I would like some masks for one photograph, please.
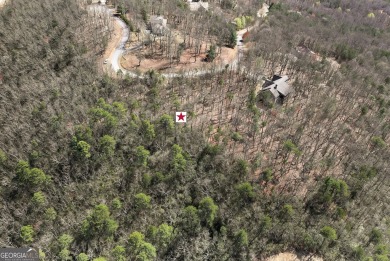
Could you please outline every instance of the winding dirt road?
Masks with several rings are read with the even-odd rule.
[[[129,37],[129,33],[130,33],[129,29],[125,23],[119,18],[115,18],[116,23],[120,25],[122,33],[121,41],[120,42],[109,59],[108,63],[110,63],[112,70],[116,72],[120,71],[124,74],[129,75],[133,77],[143,77],[137,74],[132,71],[127,70],[122,67],[120,63],[121,58],[124,53],[132,50],[138,48],[136,47],[129,49],[125,50],[125,45]],[[206,74],[212,72],[216,72],[221,71],[225,68],[226,64],[222,64],[213,69],[203,70],[193,70],[183,73],[162,73],[160,74],[168,78],[181,77],[183,76],[188,77],[194,77]],[[237,56],[231,64],[231,68],[236,68],[239,60],[242,55],[243,47],[244,47],[241,41],[242,37],[246,30],[242,30],[237,33],[237,46],[238,50],[237,52]]]
[[[132,77],[138,77],[143,78],[143,76],[137,74],[132,71],[127,70],[122,67],[120,63],[121,58],[124,53],[131,51],[138,47],[134,47],[126,50],[125,46],[130,34],[130,31],[127,25],[119,18],[115,17],[115,22],[120,25],[122,34],[121,39],[118,45],[108,60],[108,63],[111,64],[111,67],[114,72],[118,72],[121,71],[124,75],[128,75]],[[180,77],[194,77],[207,74],[208,73],[213,73],[221,71],[225,69],[227,63],[226,63],[215,67],[216,68],[204,70],[200,69],[191,70],[184,73],[160,73],[165,77],[169,78]],[[243,35],[247,32],[251,30],[259,24],[258,19],[254,25],[244,29],[237,32],[237,55],[235,59],[229,64],[231,69],[237,69],[245,47],[243,43]]]

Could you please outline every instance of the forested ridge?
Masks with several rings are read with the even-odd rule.
[[[326,260],[365,260],[382,261],[390,259],[390,129],[390,5],[388,1],[376,0],[367,3],[343,0],[273,2],[267,15],[245,40],[247,51],[237,69],[226,66],[225,70],[192,78],[165,78],[157,72],[150,71],[139,78],[114,73],[102,74],[96,63],[113,32],[105,17],[89,11],[85,2],[74,0],[11,0],[0,11],[0,247],[38,247],[41,260],[263,260],[273,254],[289,251],[318,256]],[[184,1],[126,1],[111,1],[130,14],[127,22],[136,28],[144,26],[146,17],[153,13],[168,14],[177,9],[183,20],[207,17],[207,28],[215,18],[218,28],[226,25],[228,29],[206,31],[217,46],[230,45],[225,41],[217,41],[218,36],[229,39],[232,28],[229,19],[254,15],[263,1],[209,1],[214,15],[201,10],[198,15],[189,15]],[[258,90],[257,76],[268,78],[275,74],[287,74],[295,91],[280,105]],[[187,111],[187,124],[174,123],[174,111]],[[198,31],[190,29],[195,44]]]

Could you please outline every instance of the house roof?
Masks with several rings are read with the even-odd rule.
[[[283,76],[273,75],[272,80],[272,82],[278,83],[276,82],[281,82],[285,81],[284,82],[288,80],[288,76],[284,75],[286,76]]]
[[[277,88],[276,88],[278,92],[282,94],[283,96],[287,96],[290,92],[291,94],[292,89],[291,88],[287,82],[279,82],[281,83],[277,83]]]
[[[106,0],[92,0],[92,4],[96,4],[99,3],[103,5],[107,4],[106,3]]]
[[[153,24],[163,24],[165,25],[167,21],[168,20],[163,18],[165,17],[161,16],[153,15],[150,17],[150,22]]]
[[[263,89],[263,91],[268,90],[273,94],[275,98],[279,97],[280,95],[277,89],[277,85],[275,84],[273,84]]]
[[[152,15],[150,18],[150,26],[152,33],[162,35],[166,34],[169,30],[167,26],[167,19],[163,19],[165,18],[162,16]]]
[[[201,1],[197,2],[193,2],[190,0],[188,0],[189,7],[191,11],[196,11],[200,8],[202,7],[203,8],[206,10],[208,10],[209,6],[209,3],[207,2],[203,2]]]
[[[286,96],[290,93],[292,92],[292,87],[287,83],[288,79],[288,76],[282,76],[274,75],[271,81],[267,80],[265,82],[263,85],[263,91],[269,90],[273,94],[275,98],[279,98],[281,96]]]

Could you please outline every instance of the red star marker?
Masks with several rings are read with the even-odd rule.
[[[185,115],[183,115],[182,112],[179,116],[178,114],[178,119],[179,121],[182,120],[184,121]]]
[[[186,122],[186,112],[176,112],[176,122]]]

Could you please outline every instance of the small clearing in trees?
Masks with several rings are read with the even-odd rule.
[[[308,256],[300,256],[302,255],[297,256],[296,254],[285,252],[287,253],[281,253],[277,255],[272,256],[266,259],[265,261],[323,261],[323,259],[318,257]]]

